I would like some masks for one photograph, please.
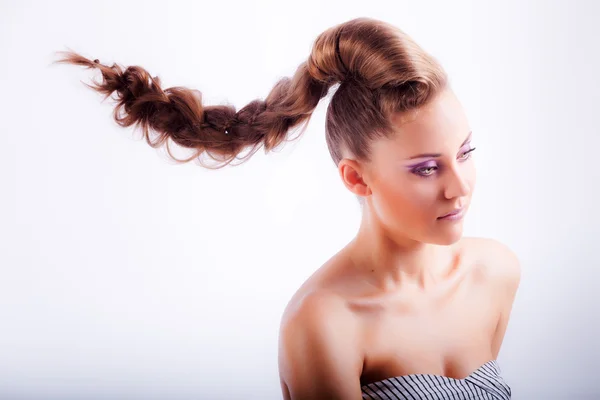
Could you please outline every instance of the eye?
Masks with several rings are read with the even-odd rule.
[[[470,153],[476,149],[476,147],[474,147],[468,150],[463,153],[462,154],[460,158],[461,160],[465,160],[471,157]]]
[[[438,169],[438,167],[436,166],[427,166],[429,167],[424,167],[418,168],[413,171],[416,175],[423,177],[429,177],[433,175],[434,171]],[[461,161],[465,161],[471,157],[470,153],[476,149],[475,147],[474,147],[464,152],[463,152],[459,158]]]
[[[435,166],[431,166],[429,167],[425,167],[416,169],[415,172],[417,175],[425,177],[431,176],[433,174],[433,170],[435,170],[438,168]],[[431,171],[430,173],[426,173],[426,171]]]
[[[460,159],[463,160],[465,160],[471,157],[471,155],[470,153],[478,147],[473,147],[473,148],[468,150],[463,153]],[[469,157],[464,157],[467,156]]]

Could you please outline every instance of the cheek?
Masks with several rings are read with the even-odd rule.
[[[415,225],[431,219],[432,215],[436,209],[435,206],[438,193],[434,185],[412,180],[406,180],[393,184],[387,184],[378,188],[378,192],[377,207],[381,218],[387,220],[388,223],[395,221],[404,225]]]

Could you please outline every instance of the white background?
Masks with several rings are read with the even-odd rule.
[[[0,7],[1,154],[0,247],[0,399],[281,399],[277,368],[277,340],[280,316],[290,296],[307,277],[354,236],[360,220],[360,209],[354,196],[344,188],[326,149],[323,120],[329,97],[320,102],[304,135],[266,156],[262,150],[245,164],[212,172],[192,163],[178,165],[140,140],[142,132],[121,128],[112,119],[113,103],[82,85],[100,77],[99,71],[68,65],[51,65],[55,51],[72,49],[106,64],[139,65],[162,79],[163,87],[186,86],[203,92],[205,104],[230,103],[239,109],[255,98],[265,98],[277,80],[292,73],[308,57],[313,40],[326,28],[359,16],[377,17],[400,27],[443,63],[466,110],[473,130],[478,180],[464,235],[493,237],[511,246],[522,262],[522,281],[498,362],[517,399],[596,399],[600,397],[599,299],[600,279],[598,173],[600,82],[600,4],[593,1],[362,1],[358,2],[212,1],[2,1]]]

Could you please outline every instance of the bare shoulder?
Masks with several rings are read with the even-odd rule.
[[[333,292],[321,289],[315,289],[311,290],[303,290],[296,293],[289,302],[284,311],[281,321],[281,327],[310,324],[319,324],[330,318],[343,318],[346,308],[346,303],[342,297]]]
[[[467,241],[480,261],[480,269],[491,289],[491,295],[496,298],[499,309],[496,326],[491,339],[491,351],[494,358],[498,357],[508,325],[516,294],[520,283],[521,273],[520,261],[514,251],[505,244],[495,239],[487,238],[479,238],[469,237]]]
[[[514,251],[506,244],[496,239],[484,237],[464,237],[465,243],[475,254],[484,273],[494,282],[516,288],[519,284],[521,276],[521,265],[518,257]]]
[[[360,378],[363,359],[360,353],[356,322],[344,299],[335,293],[323,290],[314,290],[294,297],[287,306],[282,317],[279,336],[278,362],[282,390],[286,399],[302,398],[361,399]]]
[[[499,307],[502,320],[501,325],[506,325],[521,281],[521,265],[518,257],[514,251],[507,245],[496,239],[481,237],[466,237],[464,245],[477,260],[476,274],[479,281],[490,288],[490,295],[494,296]],[[504,333],[500,333],[500,337],[497,342],[501,344],[501,337]],[[500,331],[505,328],[501,327]]]
[[[346,346],[352,347],[356,345],[355,341],[358,337],[357,321],[349,307],[345,299],[333,292],[322,290],[315,290],[304,294],[291,300],[287,306],[282,317],[280,327],[280,342],[283,346],[287,345],[308,344],[315,346],[313,350],[320,346],[332,346],[324,352],[331,352],[331,349],[340,349]]]

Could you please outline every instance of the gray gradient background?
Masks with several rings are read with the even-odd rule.
[[[261,151],[245,165],[212,173],[192,164],[177,166],[111,120],[112,104],[82,85],[100,74],[72,66],[49,66],[54,52],[68,47],[105,63],[140,64],[163,80],[164,87],[182,85],[202,90],[207,105],[228,102],[240,108],[254,98],[265,97],[279,77],[290,76],[307,55],[313,39],[329,26],[361,15],[384,19],[405,30],[444,64],[469,115],[477,148],[478,185],[465,226],[465,235],[494,237],[508,244],[522,260],[522,282],[498,361],[516,399],[600,399],[599,292],[599,246],[598,171],[600,83],[600,3],[593,1],[375,1],[318,3],[314,1],[207,2],[109,1],[5,1],[0,1],[0,107],[2,136],[0,222],[0,399],[280,399],[277,371],[277,337],[280,314],[295,288],[354,234],[361,216],[355,200],[342,185],[326,151],[323,130],[327,98],[319,105],[303,138],[266,157]]]

